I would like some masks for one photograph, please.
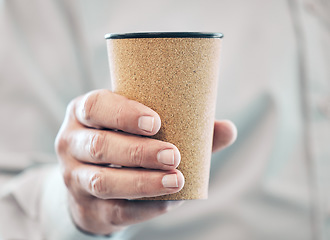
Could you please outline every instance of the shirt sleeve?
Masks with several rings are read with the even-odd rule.
[[[93,240],[97,239],[118,240],[123,240],[128,238],[128,230],[119,232],[110,236],[99,236],[89,235],[80,231],[73,222],[70,215],[67,199],[67,190],[62,178],[58,164],[43,164],[40,166],[31,167],[16,175],[12,175],[9,180],[0,183],[0,239],[29,239],[40,240],[44,239],[51,240]],[[3,175],[0,170],[0,176],[3,180]]]

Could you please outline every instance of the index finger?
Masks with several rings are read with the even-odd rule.
[[[75,110],[75,114],[78,121],[82,124],[89,127],[98,128],[117,129],[125,132],[142,135],[148,135],[148,136],[156,134],[159,130],[161,125],[161,121],[159,116],[155,111],[144,105],[135,101],[127,99],[126,97],[116,94],[108,90],[96,90],[87,94],[83,97],[77,100]]]

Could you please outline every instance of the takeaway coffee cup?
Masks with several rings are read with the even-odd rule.
[[[185,178],[185,184],[182,190],[178,193],[146,199],[151,200],[169,200],[206,199],[208,195],[208,189],[213,133],[217,84],[219,68],[220,49],[222,34],[218,33],[186,32],[152,32],[150,33],[107,34],[106,36],[112,86],[113,91],[130,99],[135,100],[149,107],[158,113],[162,121],[161,129],[153,138],[172,143],[177,146],[181,154],[181,162],[178,168],[183,174]]]

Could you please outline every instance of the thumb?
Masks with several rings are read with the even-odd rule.
[[[216,120],[214,124],[214,129],[213,142],[212,151],[215,152],[223,149],[229,146],[234,143],[237,137],[237,129],[235,125],[231,121],[227,120],[218,121]]]

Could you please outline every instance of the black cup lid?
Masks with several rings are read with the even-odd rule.
[[[208,32],[139,32],[135,33],[110,33],[105,35],[105,39],[121,39],[140,38],[222,38],[223,34],[222,33]]]

